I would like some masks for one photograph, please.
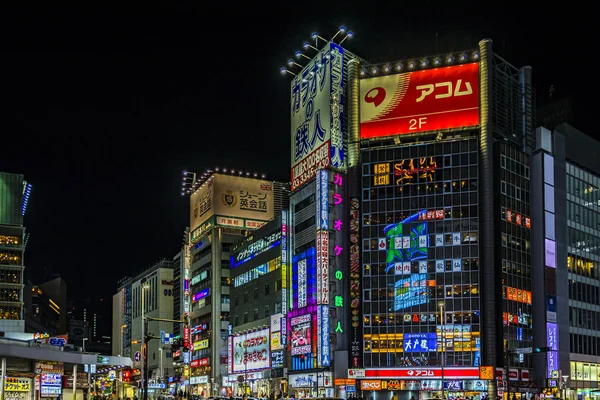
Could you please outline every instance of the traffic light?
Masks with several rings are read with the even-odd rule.
[[[183,313],[185,314],[182,314],[181,320],[182,320],[185,326],[189,326],[189,314],[187,313]]]
[[[549,347],[535,347],[534,350],[535,353],[539,353],[551,351],[551,348]]]
[[[182,345],[181,339],[179,338],[177,339],[175,339],[171,346],[171,352],[174,353],[180,349]]]
[[[123,370],[122,375],[123,382],[130,382],[131,380],[131,370]]]

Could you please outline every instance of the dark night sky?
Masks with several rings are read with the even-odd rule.
[[[447,2],[447,8],[439,8],[438,2],[398,2],[391,8],[384,2],[344,2],[317,12],[319,1],[291,8],[284,3],[241,6],[229,2],[224,9],[190,6],[207,2],[189,1],[158,7],[158,3],[144,1],[142,9],[104,3],[103,8],[37,9],[33,8],[5,10],[0,20],[2,75],[0,86],[1,112],[0,171],[23,173],[34,186],[25,221],[31,235],[26,261],[30,280],[39,281],[46,266],[66,278],[72,297],[112,295],[119,278],[147,266],[159,257],[171,257],[179,250],[188,218],[188,201],[180,196],[181,171],[221,166],[266,173],[269,179],[288,180],[290,127],[288,109],[289,78],[280,76],[279,70],[314,30],[330,38],[341,24],[355,32],[355,40],[343,43],[349,50],[370,60],[380,62],[476,47],[479,38],[492,37],[496,52],[516,66],[531,65],[539,99],[553,83],[559,95],[572,93],[582,106],[577,110],[583,122],[586,109],[581,92],[595,54],[585,48],[591,45],[591,27],[574,12],[547,8],[516,15],[517,6],[504,1],[498,10],[476,8],[471,3]],[[364,9],[372,4],[381,7],[374,10]]]

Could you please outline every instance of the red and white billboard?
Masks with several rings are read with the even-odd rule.
[[[365,374],[367,379],[378,378],[409,379],[434,379],[443,377],[447,379],[480,379],[480,372],[479,367],[447,367],[443,369],[438,367],[433,367],[429,368],[373,368],[366,369]]]
[[[479,76],[478,63],[460,65],[364,79],[360,81],[361,98],[360,107],[360,138],[364,139],[464,127],[479,126]]]

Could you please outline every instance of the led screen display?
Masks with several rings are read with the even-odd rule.
[[[291,319],[291,355],[296,355],[312,353],[311,338],[311,314],[300,316]]]

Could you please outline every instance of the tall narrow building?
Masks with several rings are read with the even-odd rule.
[[[232,246],[243,239],[248,233],[261,227],[281,213],[282,208],[287,207],[286,201],[288,189],[286,184],[249,176],[236,171],[222,172],[209,171],[199,177],[194,176],[188,191],[190,195],[190,212],[189,283],[184,283],[184,289],[188,284],[191,303],[189,314],[189,339],[184,329],[184,340],[189,340],[192,349],[189,365],[184,367],[184,371],[189,368],[189,381],[192,393],[208,396],[226,395],[232,386],[228,379],[228,356],[227,342],[230,323],[230,286],[231,282],[230,265]]]
[[[23,175],[0,172],[0,292],[0,332],[24,332],[25,327],[23,313],[23,305],[24,273],[25,267],[24,258],[27,236],[23,220],[32,186],[25,181]]]

